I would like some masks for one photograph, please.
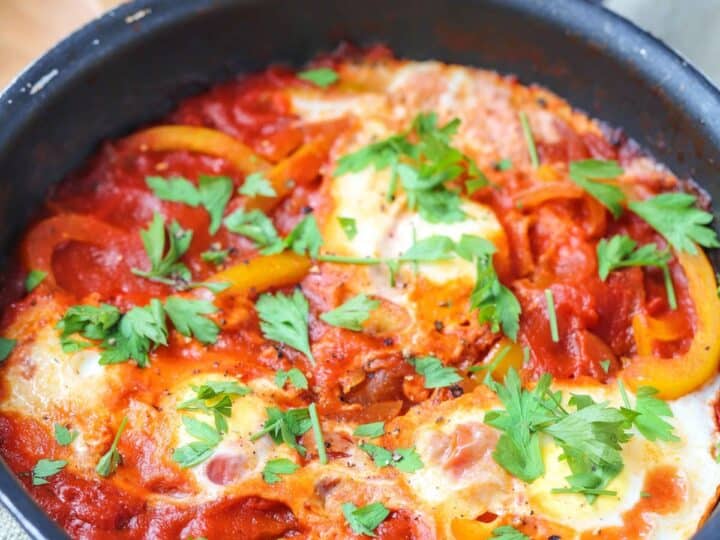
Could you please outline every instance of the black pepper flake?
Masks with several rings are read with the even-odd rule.
[[[458,385],[451,385],[449,389],[452,396],[455,398],[462,396],[464,394],[464,390]]]
[[[383,345],[388,347],[393,345],[394,341],[392,337],[385,337],[383,341]]]
[[[542,97],[538,97],[536,100],[536,102],[540,107],[545,108],[546,108],[548,104],[546,100]]]
[[[444,330],[444,326],[443,322],[439,320],[435,320],[434,323],[434,327],[437,332],[441,332]]]
[[[302,208],[302,213],[306,215],[311,213],[313,212],[313,208],[310,206],[306,206]]]
[[[561,540],[561,536],[559,535],[554,535],[554,534],[550,536],[549,535],[548,540]]]

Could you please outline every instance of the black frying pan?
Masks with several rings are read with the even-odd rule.
[[[329,51],[343,38],[360,44],[386,42],[399,56],[476,65],[517,74],[524,83],[537,82],[553,90],[591,115],[621,128],[682,178],[694,178],[708,193],[720,201],[720,183],[715,180],[720,165],[720,94],[704,77],[664,45],[621,18],[583,0],[467,0],[355,0],[138,0],[111,12],[68,38],[24,72],[0,97],[0,216],[0,257],[6,258],[27,220],[40,203],[49,187],[80,164],[103,139],[120,135],[168,112],[180,98],[203,90],[212,83],[244,71],[261,69],[271,62],[282,61],[300,65],[320,51]],[[0,499],[36,540],[65,537],[31,499],[6,467],[0,463]],[[720,538],[720,514],[716,513],[695,539],[708,540]]]

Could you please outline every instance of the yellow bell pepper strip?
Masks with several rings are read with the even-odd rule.
[[[128,148],[140,151],[176,151],[183,150],[223,158],[231,164],[239,171],[247,174],[258,171],[268,170],[271,166],[268,162],[253,152],[253,150],[235,138],[221,131],[205,127],[181,125],[163,125],[146,129],[127,137],[123,142]]]
[[[222,296],[252,292],[257,294],[270,288],[291,285],[300,281],[308,272],[313,263],[309,258],[290,252],[284,252],[279,254],[264,256],[259,256],[246,262],[237,264],[210,277],[208,281],[214,282],[231,283],[229,287],[218,294]]]
[[[498,525],[498,519],[488,523],[476,520],[460,518],[454,518],[451,523],[451,530],[455,540],[487,540],[492,538],[492,532]]]
[[[642,386],[650,386],[659,390],[659,397],[666,399],[676,399],[698,388],[717,372],[720,359],[720,340],[717,335],[720,324],[720,300],[716,295],[717,285],[712,266],[703,252],[698,249],[698,253],[694,255],[683,252],[675,252],[687,279],[689,295],[693,302],[696,316],[695,331],[691,344],[686,353],[672,358],[663,358],[652,356],[648,350],[650,346],[643,342],[644,336],[642,332],[638,345],[638,354],[631,359],[621,374],[622,379],[634,390]]]

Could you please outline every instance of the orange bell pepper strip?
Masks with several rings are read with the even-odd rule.
[[[238,171],[248,174],[253,172],[266,170],[270,168],[270,164],[255,153],[252,149],[235,138],[221,131],[205,127],[181,125],[163,125],[146,129],[129,136],[123,142],[126,147],[140,151],[153,151],[157,152],[183,150],[223,158],[235,167]]]
[[[455,540],[487,540],[492,538],[492,532],[498,525],[498,520],[494,520],[488,523],[470,519],[458,518],[454,518],[451,523],[451,530]]]
[[[704,253],[699,249],[696,255],[677,251],[676,255],[687,279],[689,295],[693,301],[696,319],[694,336],[687,353],[671,358],[662,358],[653,356],[647,351],[649,347],[640,340],[637,355],[631,358],[621,374],[622,379],[634,390],[642,386],[650,386],[659,390],[659,397],[666,399],[676,399],[698,388],[717,372],[720,359],[720,340],[717,335],[720,324],[720,300],[716,294],[717,284],[712,267]]]
[[[100,246],[104,246],[117,241],[127,235],[124,231],[92,216],[77,214],[61,214],[45,219],[32,227],[23,240],[21,248],[21,255],[23,263],[28,270],[39,270],[47,273],[47,281],[54,284],[55,280],[52,270],[52,257],[55,250],[59,245],[67,241],[76,241]]]
[[[257,257],[244,263],[237,264],[210,277],[208,281],[215,282],[230,283],[230,287],[220,292],[219,296],[252,292],[256,293],[264,291],[270,288],[291,285],[300,281],[308,272],[312,265],[311,259],[292,252],[284,252],[277,254]]]

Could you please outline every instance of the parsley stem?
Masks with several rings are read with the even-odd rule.
[[[577,494],[594,495],[598,496],[600,495],[611,496],[618,495],[616,491],[602,489],[586,488],[574,488],[553,488],[550,493],[557,494]]]
[[[668,264],[664,264],[662,267],[663,276],[669,305],[672,310],[677,310],[677,301],[673,283],[670,273]]]
[[[395,161],[391,168],[391,178],[390,182],[386,196],[386,201],[390,202],[394,201],[397,188],[398,179],[397,166],[397,161]]]
[[[378,258],[358,257],[335,255],[318,255],[317,260],[321,262],[328,262],[342,264],[359,264],[374,265],[384,263],[383,259]]]
[[[320,425],[315,403],[311,403],[308,408],[315,441],[318,453],[319,460],[321,464],[327,464],[328,462],[324,440]]]
[[[545,289],[545,296],[547,304],[548,315],[550,326],[551,335],[552,341],[556,343],[559,342],[559,336],[558,327],[553,294],[551,289],[547,288],[549,289]]]
[[[539,160],[533,136],[526,113],[523,111],[519,111],[519,116],[523,132],[528,149],[528,151],[532,166],[536,170],[539,166]]]

